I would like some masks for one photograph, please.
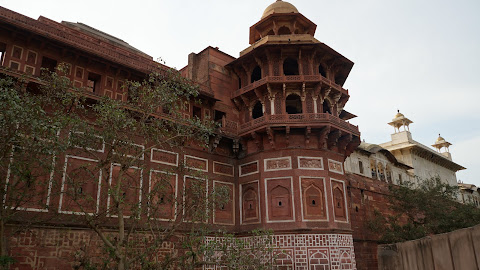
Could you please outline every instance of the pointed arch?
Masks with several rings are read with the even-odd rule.
[[[283,71],[285,76],[299,75],[299,72],[298,61],[295,59],[289,57],[285,59],[283,63]]]
[[[291,94],[287,96],[285,101],[286,109],[286,113],[289,114],[301,114],[303,111],[301,98],[299,95],[295,94]]]
[[[322,111],[324,113],[332,114],[331,106],[331,102],[327,99],[325,99],[322,106],[323,106]]]
[[[279,28],[278,31],[278,35],[290,35],[292,33],[290,29],[286,26],[283,26]]]
[[[344,193],[338,186],[334,188],[333,192],[334,212],[336,218],[342,219],[346,219],[346,213],[345,204]]]
[[[264,115],[263,110],[263,106],[261,102],[259,101],[257,101],[254,105],[252,111],[252,119],[256,119],[262,117]]]
[[[251,80],[250,82],[252,83],[261,79],[262,77],[262,71],[261,67],[257,65],[252,71],[251,76]]]
[[[251,188],[246,189],[242,197],[242,216],[244,221],[253,220],[259,219],[258,218],[258,197],[257,192],[253,189],[255,188],[249,187]]]

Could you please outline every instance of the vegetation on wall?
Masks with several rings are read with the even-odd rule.
[[[381,235],[380,241],[384,243],[392,243],[418,239],[426,236],[448,232],[480,224],[480,209],[476,208],[473,204],[461,204],[456,200],[458,191],[458,187],[449,185],[443,182],[437,177],[429,179],[422,180],[417,184],[406,182],[399,186],[391,185],[390,190],[389,202],[394,214],[390,215],[383,214],[376,210],[374,211],[372,219],[368,221],[368,225],[371,230]]]
[[[150,74],[143,82],[128,82],[123,86],[128,94],[128,101],[119,101],[104,97],[89,98],[88,90],[73,87],[72,82],[64,75],[66,66],[60,65],[55,72],[45,72],[38,87],[29,86],[20,79],[0,78],[0,175],[0,236],[2,240],[0,263],[7,267],[12,261],[7,248],[7,241],[15,232],[5,230],[6,226],[29,220],[28,225],[43,224],[49,221],[88,228],[95,233],[101,246],[93,251],[87,244],[79,247],[75,255],[74,269],[195,269],[211,264],[222,265],[230,269],[239,269],[246,266],[252,269],[262,269],[272,264],[271,236],[269,232],[253,232],[253,240],[239,239],[223,231],[221,226],[213,226],[211,220],[214,210],[230,201],[229,191],[224,187],[213,187],[206,175],[179,162],[178,166],[153,168],[147,161],[152,149],[164,149],[181,153],[185,146],[206,148],[215,127],[213,122],[185,118],[182,112],[185,101],[199,102],[198,88],[173,69]],[[186,175],[192,181],[176,194],[172,188],[172,176]],[[40,206],[46,213],[35,212],[26,219],[24,209],[31,205]],[[30,193],[38,190],[44,191],[38,196]],[[187,181],[178,177],[178,183]],[[21,229],[17,225],[9,227]]]

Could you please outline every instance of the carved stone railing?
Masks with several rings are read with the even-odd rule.
[[[283,125],[300,124],[304,124],[305,126],[319,124],[328,124],[339,127],[347,131],[351,132],[355,135],[359,135],[359,131],[358,126],[353,125],[337,117],[327,113],[312,113],[310,114],[285,114],[265,115],[261,117],[240,125],[239,134],[244,134],[263,126],[268,125]]]
[[[321,75],[294,75],[290,76],[267,76],[261,79],[243,87],[237,90],[232,93],[232,98],[238,97],[242,94],[249,92],[259,87],[268,83],[301,83],[306,82],[304,83],[320,82],[348,95],[348,90],[344,89],[339,85],[326,78]]]
[[[224,133],[231,135],[236,135],[238,132],[238,123],[234,121],[224,119],[223,121],[222,119],[222,127],[220,127],[220,130]]]

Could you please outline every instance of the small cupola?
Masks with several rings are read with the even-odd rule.
[[[441,137],[439,133],[439,136],[436,141],[432,146],[432,147],[436,148],[438,152],[441,152],[442,149],[445,148],[445,151],[448,152],[449,152],[449,146],[453,145],[452,144],[448,142],[442,137]]]
[[[304,35],[313,37],[316,29],[316,25],[301,14],[295,6],[288,2],[280,0],[277,1],[268,6],[263,13],[260,21],[250,28],[250,44],[253,44],[263,38],[270,36],[275,36],[280,39],[284,38],[287,40],[293,40],[295,39],[291,36],[295,34],[298,40],[298,35]]]
[[[409,131],[409,125],[413,123],[414,122],[404,116],[399,110],[397,110],[397,114],[395,116],[392,120],[392,122],[388,123],[390,125],[394,127],[395,133],[400,132],[400,128],[403,127],[404,129],[404,131]]]
[[[261,18],[262,20],[266,17],[271,14],[278,13],[286,14],[291,13],[299,13],[296,7],[290,3],[281,0],[277,0],[277,1],[267,7],[264,12]]]

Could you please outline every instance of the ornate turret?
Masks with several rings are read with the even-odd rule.
[[[338,264],[342,269],[353,269],[353,247],[347,200],[346,178],[343,166],[346,157],[350,155],[360,143],[360,134],[358,127],[346,122],[355,115],[343,110],[350,96],[343,86],[353,65],[351,61],[315,38],[316,25],[300,13],[297,8],[288,2],[277,1],[266,8],[259,22],[250,27],[250,46],[241,52],[239,57],[225,66],[231,71],[238,86],[230,96],[238,111],[240,125],[238,132],[241,149],[239,156],[239,195],[241,202],[240,228],[262,228],[273,229],[276,233],[282,231],[294,239],[305,233],[312,239],[328,239],[332,236],[345,239],[343,248],[347,251],[344,255],[352,263]],[[305,264],[309,268],[325,267],[331,269],[336,263],[332,261],[322,265],[318,264],[319,253],[307,254],[295,251],[289,255],[292,262],[285,268],[298,269],[293,262],[304,260]],[[323,248],[325,244],[313,240],[308,248]],[[326,252],[335,252],[336,246],[327,243]],[[289,246],[281,244],[280,250]]]
[[[436,141],[432,146],[433,147],[440,153],[442,154],[451,160],[452,159],[451,155],[449,151],[449,146],[453,145],[447,141],[442,137],[441,137],[439,133],[439,136]],[[444,147],[445,151],[443,152],[441,151]]]
[[[397,114],[395,116],[392,120],[392,122],[388,123],[390,125],[394,127],[395,133],[400,132],[400,128],[403,126],[404,127],[404,131],[409,131],[409,125],[413,123],[414,122],[404,116],[399,110],[397,110]]]

